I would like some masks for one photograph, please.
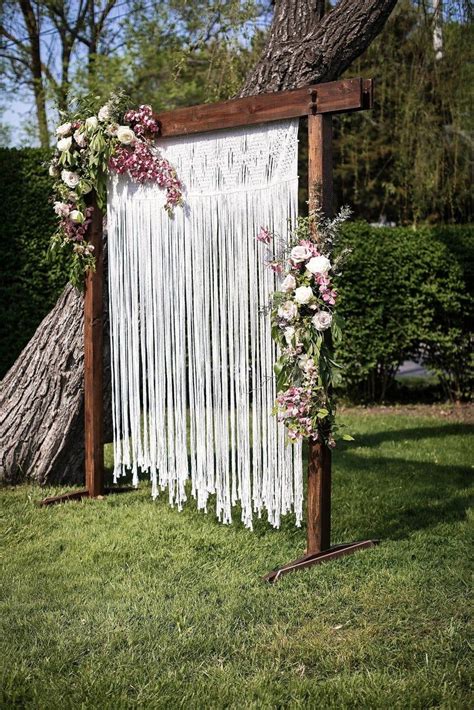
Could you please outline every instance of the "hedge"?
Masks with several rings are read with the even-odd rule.
[[[53,305],[66,280],[64,270],[58,262],[51,264],[48,257],[49,240],[55,228],[55,216],[51,208],[50,198],[52,183],[46,164],[50,156],[49,150],[33,149],[12,149],[0,148],[0,186],[2,197],[0,209],[1,230],[0,251],[0,378],[4,375],[33,334],[37,326]]]
[[[472,361],[470,357],[470,335],[472,331],[473,299],[468,289],[472,282],[474,247],[474,225],[414,229],[410,228],[373,228],[364,222],[345,225],[343,246],[352,249],[340,280],[340,297],[339,312],[345,321],[345,338],[337,354],[344,371],[345,391],[353,401],[383,401],[393,385],[396,371],[405,359],[418,358],[441,378],[447,396],[457,400],[469,397],[472,380]]]
[[[337,356],[344,368],[344,393],[356,401],[380,401],[390,394],[396,370],[403,360],[413,357],[422,357],[428,367],[440,375],[447,395],[457,399],[467,397],[472,380],[472,368],[469,364],[469,335],[472,330],[473,300],[468,288],[474,277],[474,226],[443,226],[420,228],[374,228],[365,223],[352,223],[345,226],[342,244],[352,249],[340,280],[340,313],[345,318],[344,338]],[[56,221],[49,202],[51,185],[45,164],[50,153],[37,149],[0,149],[0,179],[2,191],[2,227],[0,246],[0,377],[6,372],[55,301],[66,280],[64,267],[48,260],[48,244]]]

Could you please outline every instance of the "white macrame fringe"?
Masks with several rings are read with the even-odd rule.
[[[284,428],[272,414],[275,397],[273,366],[277,354],[271,336],[269,315],[264,313],[275,285],[275,275],[264,264],[262,245],[255,238],[262,225],[286,238],[297,213],[297,122],[289,121],[160,142],[160,148],[176,169],[186,188],[186,207],[170,218],[163,209],[165,195],[155,186],[137,186],[121,177],[110,181],[108,199],[108,243],[115,480],[131,469],[137,486],[139,470],[150,472],[153,498],[167,488],[170,503],[181,508],[186,499],[186,482],[191,478],[191,490],[199,509],[207,510],[209,495],[215,495],[217,517],[230,524],[233,506],[240,502],[244,524],[251,529],[253,512],[260,517],[265,509],[270,523],[279,528],[281,516],[293,510],[298,526],[301,522],[303,501],[301,447],[286,444]]]

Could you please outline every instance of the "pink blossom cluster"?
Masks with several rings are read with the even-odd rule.
[[[257,235],[256,239],[261,242],[267,245],[271,242],[272,238],[271,234],[267,228],[261,227],[259,232]]]
[[[182,185],[174,169],[168,161],[160,156],[153,153],[148,143],[138,140],[131,146],[119,146],[110,161],[109,168],[118,174],[128,174],[132,180],[139,183],[154,182],[166,191],[166,209],[170,210],[183,203]]]
[[[326,275],[321,274],[317,274],[315,277],[316,283],[317,281],[319,287],[319,291],[324,302],[330,305],[335,305],[337,295],[337,291],[331,288],[331,279]]]
[[[85,210],[84,221],[79,223],[72,221],[67,214],[61,214],[61,227],[68,241],[75,242],[80,242],[84,241],[89,225],[90,225],[93,212],[93,207],[87,207]],[[75,209],[75,205],[68,205],[71,211]]]
[[[159,126],[153,115],[151,106],[147,105],[141,105],[137,110],[129,110],[125,113],[124,118],[127,123],[129,123],[134,132],[138,136],[155,136],[159,131]]]
[[[311,254],[311,257],[317,256],[321,255],[315,243],[311,241],[306,239],[307,240],[300,240],[299,245],[307,248]]]
[[[268,261],[267,265],[274,273],[278,274],[282,274],[284,270],[284,268],[281,262],[275,261]]]
[[[288,436],[294,441],[303,437],[316,439],[319,433],[313,427],[311,418],[312,398],[311,390],[306,387],[291,387],[287,390],[279,393],[276,400],[278,421],[284,422],[288,429]]]

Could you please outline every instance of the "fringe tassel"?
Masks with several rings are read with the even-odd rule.
[[[243,524],[252,529],[253,514],[266,512],[270,523],[279,528],[281,516],[293,510],[300,525],[303,499],[301,445],[287,445],[284,428],[271,413],[276,395],[273,368],[276,355],[266,308],[276,286],[274,273],[263,264],[262,249],[255,237],[262,225],[286,239],[297,212],[297,120],[163,141],[159,149],[175,167],[186,188],[186,207],[170,218],[163,209],[164,195],[155,186],[138,186],[120,177],[111,178],[108,197],[108,230],[115,480],[131,469],[135,486],[140,470],[149,472],[154,499],[167,488],[170,505],[181,507],[185,503],[188,478],[199,509],[207,510],[209,495],[216,495],[216,515],[223,523],[231,523],[233,506],[240,502]]]

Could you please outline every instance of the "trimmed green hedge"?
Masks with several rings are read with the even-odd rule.
[[[471,285],[474,259],[474,225],[414,229],[410,228],[373,228],[364,222],[345,225],[343,244],[352,250],[346,262],[340,284],[339,312],[345,321],[344,338],[337,356],[344,368],[345,392],[355,401],[383,401],[393,386],[396,370],[406,358],[422,358],[426,366],[440,376],[446,395],[454,399],[468,398],[472,382],[472,359],[470,364],[470,333],[472,329],[473,299],[467,288]]]
[[[429,367],[441,375],[445,393],[454,398],[467,398],[472,380],[472,369],[469,365],[469,334],[472,330],[473,300],[467,289],[474,279],[474,226],[442,226],[418,229],[404,228],[373,228],[364,222],[345,225],[343,243],[352,249],[346,263],[340,285],[340,313],[345,318],[344,339],[337,357],[344,366],[345,394],[355,401],[380,401],[391,394],[396,369],[403,360],[421,355]],[[51,184],[46,165],[50,152],[37,149],[0,149],[0,181],[2,190],[0,259],[0,378],[12,364],[54,302],[66,282],[65,269],[48,258],[49,239],[55,228],[55,217],[50,205]]]
[[[48,257],[49,240],[55,229],[56,220],[50,202],[52,183],[46,164],[50,157],[50,151],[38,149],[10,149],[0,148],[0,186],[2,197],[0,209],[1,239],[0,237],[0,379],[4,375],[33,334],[37,326],[53,305],[66,281],[65,274],[58,262],[50,263]]]

